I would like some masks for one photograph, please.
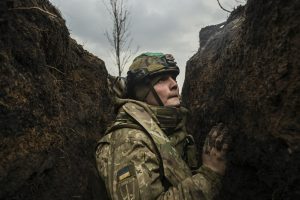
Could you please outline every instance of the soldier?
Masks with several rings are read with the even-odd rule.
[[[228,145],[224,138],[227,132],[227,128],[220,124],[212,129],[208,135],[204,144],[201,167],[198,166],[198,157],[193,137],[187,133],[185,128],[187,110],[180,106],[179,89],[175,78],[179,73],[179,69],[171,54],[153,53],[145,53],[135,58],[127,74],[127,84],[126,98],[117,98],[118,108],[118,114],[112,126],[108,128],[104,137],[99,141],[96,152],[96,158],[97,168],[100,176],[104,181],[110,199],[187,199],[210,200],[216,195],[220,186],[220,180],[225,171],[226,161],[224,157]]]

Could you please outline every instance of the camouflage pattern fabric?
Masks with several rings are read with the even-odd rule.
[[[161,70],[165,70],[169,67],[167,66],[176,66],[176,63],[174,58],[171,54],[153,53],[144,53],[139,56],[135,58],[133,62],[129,68],[129,71],[135,71],[140,69],[143,68],[147,69],[147,70],[150,74]],[[177,75],[179,73],[179,69],[177,68],[175,69],[174,67],[173,71],[176,71]]]
[[[208,199],[212,199],[218,191],[220,183],[220,176],[209,169],[203,166],[193,172],[182,156],[184,154],[182,146],[187,137],[191,137],[181,131],[177,131],[177,134],[167,136],[160,128],[156,117],[147,104],[137,101],[129,101],[120,109],[119,116],[113,126],[109,128],[107,135],[100,140],[96,152],[96,161],[99,174],[104,181],[111,199]],[[162,181],[161,172],[161,166],[160,162],[163,162],[164,174],[169,183],[167,189]],[[147,134],[150,134],[155,143],[153,143]],[[160,155],[155,151],[158,146]]]

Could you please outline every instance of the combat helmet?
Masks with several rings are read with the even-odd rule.
[[[170,74],[175,77],[179,74],[180,71],[178,66],[176,64],[174,57],[170,54],[156,53],[152,53],[148,52],[140,55],[134,59],[132,64],[129,68],[127,75],[127,96],[130,98],[142,101],[144,101],[146,97],[151,90],[155,98],[160,105],[163,106],[162,102],[155,90],[154,85],[159,81],[162,76],[166,74]]]

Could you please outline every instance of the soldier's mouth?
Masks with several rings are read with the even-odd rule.
[[[174,98],[178,98],[180,96],[176,95],[171,95],[170,97],[169,95],[169,99]]]

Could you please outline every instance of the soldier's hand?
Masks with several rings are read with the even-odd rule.
[[[222,176],[225,172],[226,166],[226,158],[225,156],[228,148],[229,138],[230,140],[228,133],[228,128],[221,123],[217,124],[219,125],[213,127],[207,136],[204,144],[203,149],[202,157],[203,165],[209,168]]]

